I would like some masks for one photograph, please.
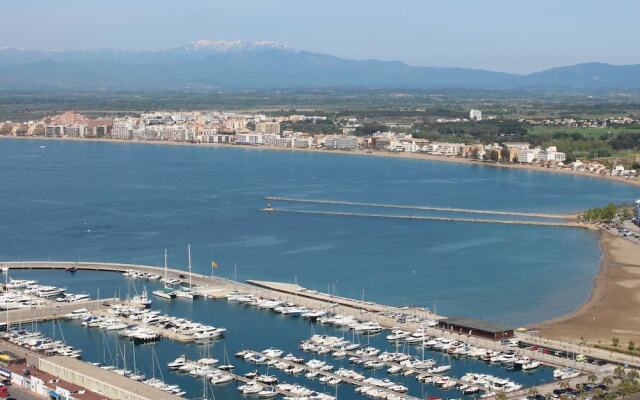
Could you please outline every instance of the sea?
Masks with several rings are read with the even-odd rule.
[[[640,197],[640,187],[592,178],[513,169],[389,157],[369,157],[340,153],[278,151],[241,147],[166,146],[154,144],[27,140],[0,140],[0,260],[100,261],[160,265],[166,248],[171,268],[187,268],[187,245],[191,245],[194,271],[240,280],[253,279],[293,282],[314,289],[396,306],[421,306],[448,316],[465,316],[516,326],[549,319],[572,311],[588,298],[601,257],[597,232],[574,228],[437,221],[354,216],[264,212],[267,196],[387,204],[543,213],[572,213],[611,202],[629,202]],[[348,332],[219,300],[178,301],[168,302],[155,298],[153,308],[229,329],[224,340],[206,345],[183,345],[164,340],[152,345],[135,346],[112,333],[85,328],[75,321],[44,322],[39,328],[82,349],[85,360],[132,366],[135,353],[136,368],[186,388],[188,398],[202,398],[202,381],[166,370],[166,363],[184,353],[193,358],[208,353],[222,360],[226,352],[242,373],[256,368],[233,358],[233,354],[246,346],[258,351],[273,345],[298,355],[297,342],[316,332],[350,336]],[[153,289],[153,282],[131,282],[114,273],[10,271],[10,277],[27,277],[100,297]],[[466,371],[501,374],[527,385],[552,380],[549,367],[526,374],[468,359],[444,359],[441,353],[425,355],[453,365],[452,375],[460,376]],[[423,215],[439,215],[433,212],[352,206],[273,202],[272,206],[300,210]],[[446,393],[408,377],[393,379],[410,386],[410,395],[461,398],[460,392]],[[282,376],[280,372],[270,371],[282,379],[334,394],[336,389],[302,377]],[[233,384],[212,390],[217,398],[240,398]],[[382,335],[357,339],[393,351]],[[337,387],[339,398],[360,398],[348,384]],[[367,371],[368,376],[386,377],[385,371]],[[347,361],[328,360],[338,367]],[[211,270],[213,259],[220,267]]]

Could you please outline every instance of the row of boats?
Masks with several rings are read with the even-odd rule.
[[[207,379],[214,385],[220,385],[234,380],[234,376],[228,372],[233,370],[236,367],[228,362],[218,366],[219,360],[209,357],[203,357],[197,360],[188,360],[185,355],[181,355],[173,361],[167,364],[167,366],[170,370],[182,373],[188,374],[194,377],[202,377]]]
[[[185,318],[163,315],[160,311],[141,308],[127,304],[117,304],[110,307],[108,315],[96,315],[84,309],[75,310],[64,316],[70,319],[80,320],[83,326],[114,331],[118,331],[119,335],[132,339],[137,342],[146,342],[158,340],[162,332],[167,331],[190,338],[196,341],[214,340],[223,336],[227,329],[191,321]]]
[[[334,366],[318,359],[305,360],[290,353],[283,356],[284,352],[279,349],[269,348],[259,352],[246,350],[236,353],[236,357],[240,357],[249,363],[261,364],[295,375],[303,374],[308,379],[317,379],[321,383],[331,386],[336,386],[344,382],[349,383],[355,382],[357,391],[375,398],[384,398],[390,400],[399,400],[405,397],[401,395],[408,391],[407,387],[386,379],[380,379],[373,377],[367,377],[353,370],[342,368],[334,371]],[[279,382],[275,375],[261,375],[256,371],[245,374],[246,378],[261,384],[275,385]],[[376,397],[376,393],[384,394],[384,397]]]
[[[58,302],[67,303],[75,303],[90,300],[90,296],[86,294],[77,294],[65,293],[66,289],[54,286],[39,284],[36,280],[16,279],[10,279],[5,284],[5,292],[0,295],[0,309],[7,310],[29,308],[44,305],[49,301],[54,299]]]
[[[1,333],[0,337],[16,345],[51,356],[56,355],[65,356],[73,358],[80,358],[81,354],[81,350],[72,347],[59,340],[54,340],[50,338],[43,336],[42,333],[35,331],[29,331],[22,329],[11,329]]]
[[[382,332],[384,328],[380,324],[369,321],[360,321],[351,316],[343,315],[332,315],[323,310],[318,310],[275,299],[267,299],[251,294],[244,294],[237,292],[232,292],[227,297],[228,301],[241,303],[246,305],[268,310],[284,315],[295,317],[301,317],[316,321],[320,323],[349,328],[359,334],[364,335],[374,335]]]
[[[393,342],[403,342],[426,349],[444,352],[452,356],[465,356],[479,359],[494,364],[500,364],[515,370],[532,370],[542,366],[539,361],[533,360],[528,357],[519,357],[513,350],[499,351],[494,351],[478,346],[474,346],[464,342],[443,337],[431,336],[423,329],[417,331],[412,333],[397,329],[393,329],[390,334],[386,336],[387,340]]]
[[[345,354],[350,356],[349,362],[360,365],[365,368],[387,368],[386,373],[391,374],[400,374],[404,376],[414,375],[419,382],[434,385],[444,389],[457,389],[466,394],[473,394],[482,391],[489,393],[494,391],[511,392],[521,389],[521,385],[509,380],[488,375],[482,375],[486,379],[469,383],[457,381],[441,374],[451,369],[451,365],[439,365],[434,359],[426,359],[400,352],[384,352],[372,346],[362,347],[340,337],[327,335],[313,335],[310,339],[301,341],[300,348],[306,351],[312,351],[324,354],[330,354],[334,358],[343,358]]]
[[[139,382],[171,394],[179,396],[182,396],[186,394],[178,385],[165,383],[162,379],[154,377],[150,378],[146,378],[145,375],[138,372],[129,370],[125,368],[118,368],[112,365],[103,365],[97,362],[88,362],[90,364],[112,372],[130,379]]]

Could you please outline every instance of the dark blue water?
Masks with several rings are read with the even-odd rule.
[[[163,249],[168,248],[172,267],[186,265],[186,244],[191,243],[196,271],[208,273],[212,258],[220,263],[219,275],[232,276],[236,264],[238,279],[248,278],[293,281],[318,289],[335,288],[338,294],[365,298],[388,304],[436,306],[438,312],[448,315],[458,314],[517,324],[541,320],[571,311],[587,298],[601,256],[595,233],[571,229],[289,214],[259,212],[267,195],[465,208],[547,212],[567,212],[640,197],[640,189],[612,182],[580,177],[416,160],[310,153],[263,151],[251,149],[70,142],[15,141],[1,140],[0,145],[0,259],[89,260],[161,264]]]
[[[198,359],[207,354],[224,361],[226,350],[238,373],[243,374],[257,368],[260,372],[276,375],[280,382],[298,383],[315,390],[335,395],[335,389],[301,376],[290,376],[278,370],[246,363],[233,357],[234,353],[246,347],[258,351],[273,346],[307,359],[316,358],[329,362],[337,368],[342,367],[354,369],[368,377],[388,378],[409,387],[409,394],[417,397],[438,396],[446,398],[464,398],[461,392],[454,390],[444,391],[432,385],[419,384],[415,377],[387,376],[385,369],[373,371],[349,364],[348,360],[335,360],[331,358],[301,352],[297,348],[299,341],[308,338],[314,333],[342,336],[352,341],[352,332],[309,322],[300,318],[286,317],[275,313],[221,300],[168,301],[154,297],[152,307],[168,314],[185,317],[200,322],[226,327],[228,331],[224,339],[209,345],[197,344],[183,345],[163,339],[155,344],[133,345],[129,340],[120,340],[116,333],[82,326],[79,321],[67,321],[40,323],[37,328],[51,337],[62,338],[68,343],[83,350],[83,359],[141,371],[148,377],[155,376],[173,384],[179,384],[187,393],[186,398],[202,397],[202,380],[183,374],[169,371],[165,365],[181,354],[186,354],[189,359]],[[82,292],[89,282],[100,282],[104,292],[125,294],[141,290],[143,285],[153,291],[158,283],[124,279],[117,273],[79,271],[74,275],[60,271],[11,271],[11,277],[17,278],[38,279],[42,282],[67,287],[70,292]],[[540,368],[528,373],[511,371],[499,366],[487,364],[476,359],[448,357],[440,352],[425,351],[424,358],[432,358],[441,363],[453,365],[448,376],[460,377],[467,372],[487,373],[510,379],[527,386],[544,383],[553,380],[551,368]],[[422,351],[412,347],[394,347],[384,339],[384,334],[367,337],[355,337],[355,341],[389,351],[405,351],[422,358]],[[217,399],[241,399],[233,382],[222,386],[213,387],[213,391]],[[343,384],[338,386],[338,398],[350,400],[364,398],[354,392],[354,386]],[[33,324],[25,328],[36,328]]]

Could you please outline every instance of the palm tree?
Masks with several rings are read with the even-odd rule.
[[[613,380],[610,376],[607,376],[603,377],[601,382],[602,384],[607,386],[608,387],[612,385],[613,384]]]
[[[498,393],[496,397],[496,400],[507,400],[507,398],[506,394],[501,392],[502,393]]]
[[[620,366],[617,366],[614,371],[614,375],[617,379],[622,380],[624,379],[625,375],[625,371],[624,367]]]
[[[597,381],[597,376],[595,374],[591,374],[590,376],[589,374],[588,380],[589,382],[594,383]]]
[[[630,370],[627,374],[627,379],[632,382],[631,383],[635,384],[638,379],[639,377],[640,379],[640,373],[636,370]]]
[[[528,395],[532,397],[536,396],[540,393],[539,392],[536,387],[531,387],[528,391]]]

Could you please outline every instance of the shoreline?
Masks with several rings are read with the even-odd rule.
[[[598,270],[592,278],[592,287],[587,298],[574,311],[557,317],[526,325],[532,329],[537,329],[542,337],[572,342],[584,341],[593,344],[610,344],[613,337],[620,338],[621,347],[625,347],[627,341],[640,336],[640,310],[640,299],[640,294],[633,292],[634,287],[640,293],[640,246],[600,229],[599,245],[601,252],[601,257]],[[5,139],[52,141],[95,142],[130,144],[144,144],[178,146],[192,146],[218,148],[237,148],[246,150],[289,151],[313,153],[397,158],[422,160],[502,168],[508,168],[540,172],[554,173],[614,181],[634,185],[640,185],[640,180],[629,180],[620,177],[597,175],[577,171],[552,169],[543,167],[490,163],[460,158],[433,156],[427,154],[354,151],[353,152],[310,149],[277,148],[264,146],[245,146],[225,144],[147,141],[127,141],[115,139],[97,139],[31,137],[0,136]],[[624,268],[635,268],[635,272],[624,271]],[[623,291],[627,299],[620,297]]]
[[[248,150],[259,150],[289,152],[300,152],[326,154],[379,157],[444,162],[496,168],[506,168],[518,170],[558,174],[605,180],[631,185],[640,186],[640,179],[628,179],[616,176],[592,174],[586,172],[529,165],[512,164],[482,161],[456,157],[438,156],[420,153],[409,153],[401,152],[395,153],[376,150],[369,152],[361,150],[351,151],[310,149],[288,148],[282,148],[266,146],[235,145],[231,144],[175,142],[161,141],[142,141],[94,138],[63,138],[36,136],[13,136],[1,135],[0,139],[21,140],[60,141],[83,142],[98,142],[128,144],[145,144],[175,146],[191,146],[215,148],[236,148]]]
[[[628,341],[636,341],[640,334],[640,246],[605,231],[601,231],[599,240],[602,256],[600,267],[593,279],[593,287],[588,298],[575,311],[553,319],[529,325],[531,329],[538,329],[540,336],[545,338],[573,342],[582,342],[594,345],[598,344],[611,345],[613,337],[619,339],[621,349],[625,349]]]

